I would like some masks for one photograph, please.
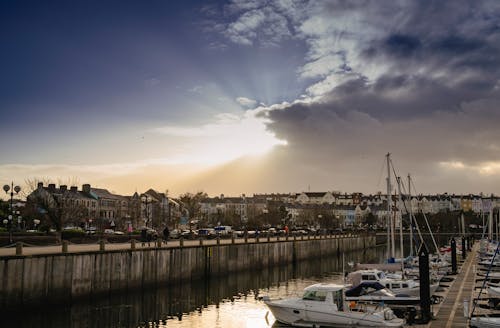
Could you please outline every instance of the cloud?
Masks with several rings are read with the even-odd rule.
[[[494,122],[499,122],[500,79],[500,3],[495,1],[399,2],[356,1],[302,2],[300,15],[277,10],[276,1],[268,1],[266,6],[279,12],[289,23],[290,38],[303,40],[308,46],[303,65],[297,69],[300,78],[310,82],[303,98],[278,105],[260,106],[257,115],[268,119],[267,127],[280,139],[288,141],[287,154],[280,155],[286,163],[308,163],[318,172],[324,172],[323,180],[330,175],[341,181],[345,180],[341,175],[361,176],[368,180],[373,173],[373,164],[388,151],[394,153],[402,167],[421,172],[428,189],[438,189],[444,185],[464,190],[454,179],[461,180],[473,186],[494,189],[494,183],[500,183],[500,141],[500,133]],[[247,34],[253,44],[261,36],[256,32],[268,22],[263,20],[249,28],[254,34]],[[239,16],[244,15],[246,8],[240,7]]]
[[[238,97],[236,100],[239,104],[245,107],[254,107],[257,103],[257,101],[255,100],[244,97]]]
[[[276,146],[286,144],[285,140],[278,139],[273,132],[268,131],[265,124],[267,120],[266,118],[258,115],[259,109],[248,110],[242,115],[237,115],[229,113],[221,113],[216,115],[211,122],[202,125],[192,126],[165,126],[153,129],[153,132],[164,136],[176,138],[183,138],[184,150],[175,154],[171,154],[171,160],[176,159],[176,162],[195,163],[204,163],[208,165],[219,163],[223,163],[248,155],[264,154]]]

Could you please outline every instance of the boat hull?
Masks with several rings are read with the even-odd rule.
[[[351,311],[347,312],[341,311],[327,311],[323,310],[319,311],[305,307],[295,306],[290,306],[290,304],[284,304],[279,302],[267,301],[265,303],[273,314],[278,322],[297,327],[359,327],[402,327],[405,321],[398,318],[394,318],[390,320],[385,320],[382,313],[381,315]]]
[[[496,328],[500,327],[500,318],[498,317],[475,317],[470,319],[470,327],[479,328]]]

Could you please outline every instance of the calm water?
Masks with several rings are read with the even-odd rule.
[[[342,282],[342,257],[332,257],[324,259],[302,262],[295,266],[289,265],[262,271],[246,272],[200,282],[185,283],[173,286],[165,286],[143,291],[96,299],[91,299],[72,305],[60,305],[28,310],[22,310],[18,313],[2,316],[2,327],[97,327],[186,327],[193,328],[204,327],[239,328],[280,327],[259,297],[265,295],[273,297],[283,297],[301,295],[304,287],[317,282]],[[361,252],[345,253],[345,262],[367,262],[378,263],[385,258],[385,247],[378,247]]]

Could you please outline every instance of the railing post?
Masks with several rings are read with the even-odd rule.
[[[199,245],[202,246],[203,246],[203,239],[201,236],[199,239]]]
[[[131,250],[135,250],[136,248],[136,241],[135,239],[131,239],[130,244],[131,242]]]
[[[23,243],[21,242],[17,242],[16,245],[16,255],[22,255],[23,251]]]
[[[183,247],[184,245],[184,238],[182,237],[179,238],[179,243],[180,247]]]
[[[62,253],[67,253],[68,251],[68,242],[67,240],[63,240],[62,243]]]
[[[220,243],[220,236],[217,236],[216,241],[216,243],[219,247]]]
[[[231,236],[231,243],[234,244],[235,244],[235,237],[233,233]]]
[[[105,244],[104,240],[101,239],[99,242],[99,250],[101,251],[105,251]]]

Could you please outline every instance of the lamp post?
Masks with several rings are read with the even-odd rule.
[[[7,184],[3,186],[3,189],[7,195],[8,195],[10,190],[10,209],[11,215],[9,215],[9,240],[11,244],[12,242],[12,229],[13,209],[13,198],[14,194],[18,194],[21,190],[20,186],[16,185],[15,187],[12,181],[10,186]]]

